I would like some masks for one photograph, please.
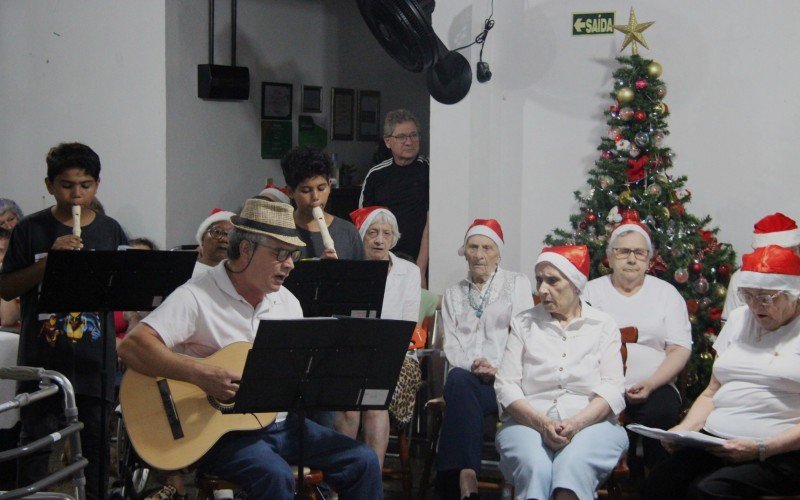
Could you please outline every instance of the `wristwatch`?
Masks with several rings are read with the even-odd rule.
[[[758,457],[758,458],[760,462],[764,462],[765,461],[767,457],[766,452],[766,446],[763,440],[762,441],[761,439],[757,441]]]

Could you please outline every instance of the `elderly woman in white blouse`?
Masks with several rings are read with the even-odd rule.
[[[500,264],[504,244],[502,228],[495,219],[476,219],[468,229],[458,255],[465,256],[468,266],[467,278],[448,288],[444,294],[442,312],[445,336],[444,351],[451,368],[447,376],[444,391],[446,406],[440,435],[437,459],[437,489],[443,499],[470,497],[477,494],[477,476],[481,462],[483,420],[486,416],[498,413],[493,381],[507,342],[510,322],[513,316],[533,306],[530,280],[522,274],[501,269]]]
[[[754,498],[800,494],[800,299],[800,258],[790,249],[772,245],[758,249],[743,257],[739,293],[746,306],[734,309],[714,345],[717,355],[708,386],[695,401],[685,419],[672,430],[698,431],[725,439],[724,444],[704,449],[677,449],[665,441],[666,446],[676,453],[652,472],[644,487],[644,499],[702,498]]]
[[[648,229],[639,222],[638,214],[629,213],[610,235],[606,253],[613,273],[590,281],[584,290],[583,299],[594,307],[611,315],[620,327],[634,326],[638,328],[638,342],[628,345],[627,370],[625,380],[627,406],[626,414],[633,422],[660,429],[668,429],[678,423],[681,400],[674,382],[689,359],[692,345],[691,328],[685,301],[675,287],[665,281],[646,274],[653,251]],[[657,439],[643,438],[644,465],[650,470],[670,456]]]
[[[502,363],[496,376],[495,387],[503,421],[495,440],[500,456],[500,467],[506,479],[514,483],[516,499],[593,499],[596,486],[610,474],[628,445],[627,433],[617,422],[617,416],[625,407],[620,334],[616,323],[611,317],[581,301],[581,293],[588,279],[590,259],[587,246],[546,247],[539,256],[535,267],[536,287],[541,300],[540,304],[514,318]]]
[[[389,271],[386,282],[381,313],[381,319],[393,319],[417,322],[419,313],[421,293],[421,272],[415,264],[397,257],[390,251],[396,244],[401,236],[395,216],[386,207],[370,206],[353,211],[350,215],[362,238],[367,259],[389,261]],[[361,412],[357,411],[337,412],[335,419],[335,430],[356,439],[363,418],[363,433],[365,442],[377,453],[382,468],[387,448],[390,430],[390,422],[388,410],[367,410]]]

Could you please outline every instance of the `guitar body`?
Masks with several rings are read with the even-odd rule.
[[[129,368],[125,373],[120,388],[120,398],[123,417],[131,443],[139,457],[153,467],[162,470],[174,470],[186,467],[197,461],[227,432],[241,430],[256,430],[266,427],[274,421],[276,413],[241,414],[226,414],[220,411],[218,402],[212,403],[204,391],[190,383],[143,375]],[[222,367],[241,374],[252,343],[238,342],[227,346],[206,358],[196,358],[197,362]],[[170,406],[174,407],[177,419],[171,425],[169,415]],[[167,403],[161,393],[166,391]]]

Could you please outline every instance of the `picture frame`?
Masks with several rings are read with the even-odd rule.
[[[322,87],[318,86],[302,85],[301,104],[301,113],[322,113]]]
[[[358,97],[357,126],[357,136],[359,141],[377,141],[381,134],[380,109],[380,91],[360,90]]]
[[[330,113],[331,119],[331,140],[353,140],[354,134],[354,119],[355,97],[355,90],[342,88],[331,88],[331,95]]]
[[[262,82],[261,95],[262,100],[261,113],[261,118],[271,120],[292,120],[293,88],[292,84],[268,82]]]

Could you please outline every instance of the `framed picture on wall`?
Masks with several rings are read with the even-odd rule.
[[[322,87],[318,86],[314,86],[302,85],[301,105],[302,113],[322,113]]]
[[[331,122],[331,140],[353,140],[355,92],[354,89],[332,88],[331,93],[331,104],[330,108]]]
[[[292,116],[292,103],[293,91],[292,84],[278,83],[262,82],[261,97],[262,97],[261,118],[273,120],[291,120]]]
[[[358,98],[357,127],[359,141],[373,141],[377,140],[380,134],[380,92],[376,91],[360,90]]]

